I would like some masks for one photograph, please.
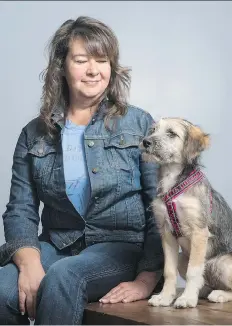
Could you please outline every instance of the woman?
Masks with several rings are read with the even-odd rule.
[[[12,181],[9,204],[3,216],[6,242],[0,249],[0,263],[3,267],[0,271],[0,324],[25,324],[25,318],[35,319],[35,324],[81,324],[86,302],[99,300],[103,303],[129,302],[146,298],[150,295],[159,280],[163,265],[163,255],[160,241],[149,206],[155,194],[154,175],[156,171],[155,166],[141,161],[139,146],[141,140],[147,133],[152,123],[152,117],[142,110],[127,104],[126,95],[130,83],[129,70],[120,66],[118,42],[112,30],[101,22],[88,17],[79,17],[76,21],[68,20],[58,29],[50,43],[49,62],[45,75],[40,116],[23,128],[14,152]],[[39,210],[40,201],[44,204],[42,215],[42,233],[38,238]]]

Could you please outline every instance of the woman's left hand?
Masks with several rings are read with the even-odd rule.
[[[120,283],[119,285],[114,288],[99,300],[102,303],[116,303],[120,302],[127,303],[144,299],[148,298],[151,294],[157,282],[156,280],[155,273],[147,272],[143,272],[133,281]]]

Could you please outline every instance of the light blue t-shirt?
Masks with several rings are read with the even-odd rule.
[[[69,199],[72,203],[75,208],[82,217],[84,217],[86,212],[90,197],[90,184],[88,172],[86,162],[84,144],[84,133],[86,126],[79,125],[73,124],[70,120],[66,120],[65,126],[62,131],[62,143],[63,155],[64,173],[66,188],[66,192]]]

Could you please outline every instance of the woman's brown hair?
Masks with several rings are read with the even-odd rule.
[[[88,54],[96,57],[106,56],[109,58],[111,66],[111,76],[109,84],[106,90],[99,101],[106,97],[108,98],[108,109],[104,120],[108,122],[111,117],[125,114],[127,106],[127,98],[130,86],[130,69],[122,67],[119,63],[119,48],[118,41],[113,31],[105,24],[93,18],[81,16],[74,20],[68,20],[61,25],[52,38],[49,44],[49,60],[47,68],[42,73],[44,82],[42,94],[42,105],[40,111],[40,116],[45,123],[49,134],[53,135],[56,129],[51,119],[54,109],[59,106],[65,109],[69,104],[69,95],[67,83],[63,73],[65,60],[68,53],[70,43],[74,40],[80,38],[83,40]]]

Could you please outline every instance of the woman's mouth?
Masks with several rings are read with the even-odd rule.
[[[96,81],[82,81],[87,85],[95,85],[101,81],[98,80]]]

